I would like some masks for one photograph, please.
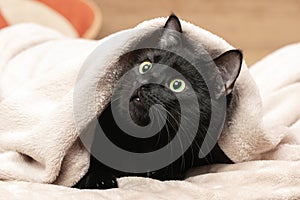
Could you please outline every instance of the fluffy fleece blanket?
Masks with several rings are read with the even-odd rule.
[[[117,58],[147,33],[163,26],[167,19],[159,18],[141,23],[135,28],[117,33],[99,41],[92,41],[67,38],[52,30],[31,24],[13,26],[0,31],[0,68],[1,72],[0,95],[0,199],[110,199],[300,199],[300,119],[300,86],[298,82],[300,75],[300,63],[297,57],[300,51],[300,45],[288,46],[276,52],[253,66],[250,73],[244,62],[241,73],[236,83],[233,101],[234,108],[231,108],[219,141],[220,148],[237,164],[204,166],[190,171],[185,181],[169,181],[165,182],[139,177],[127,177],[118,179],[120,188],[102,191],[73,189],[65,186],[72,186],[87,172],[89,160],[89,155],[79,139],[79,135],[109,101],[112,89],[119,77],[117,68],[114,64]],[[182,21],[182,27],[186,34],[202,45],[213,58],[232,48],[227,42],[215,35],[189,23]],[[85,59],[98,47],[103,53],[94,61],[100,70],[83,72]],[[95,105],[88,106],[85,98],[74,106],[74,92],[84,97],[90,91],[97,91],[92,98]],[[79,106],[84,111],[79,118],[73,108]],[[118,38],[118,34],[125,34],[127,37]],[[84,78],[89,81],[79,81]]]

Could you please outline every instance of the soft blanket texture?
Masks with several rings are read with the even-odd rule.
[[[172,181],[164,182],[143,178],[122,178],[118,180],[120,188],[104,191],[82,191],[65,187],[74,185],[88,170],[89,155],[78,138],[79,134],[96,115],[100,113],[109,100],[113,85],[119,77],[114,64],[117,57],[147,33],[163,26],[167,19],[160,18],[144,22],[130,31],[124,31],[128,36],[108,47],[104,44],[121,33],[113,35],[98,42],[85,40],[67,38],[49,29],[30,24],[14,26],[0,31],[0,68],[1,72],[0,87],[0,181],[0,199],[35,199],[89,199],[94,198],[123,199],[154,199],[295,199],[300,198],[300,137],[299,104],[300,88],[298,82],[300,75],[300,64],[297,57],[300,51],[300,44],[289,46],[271,55],[251,68],[251,76],[245,63],[237,81],[233,101],[234,108],[230,109],[219,143],[224,152],[238,164],[228,165],[214,165],[192,170],[187,181]],[[203,45],[213,58],[233,47],[219,37],[189,23],[182,22],[183,30],[193,39]],[[84,98],[89,90],[97,91],[94,97],[96,103],[78,119],[74,110],[74,88],[85,87],[86,90],[79,90]],[[86,59],[97,48],[103,48],[103,52],[95,62],[100,70],[96,72],[83,74],[89,81],[83,83],[79,81],[82,75],[82,66]],[[82,108],[86,107],[86,102],[82,99]],[[48,185],[52,183],[63,186]],[[101,81],[107,83],[99,85]]]

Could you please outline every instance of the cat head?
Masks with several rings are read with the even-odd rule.
[[[237,50],[230,50],[207,62],[206,55],[202,52],[197,52],[193,41],[185,35],[179,19],[173,13],[168,19],[159,34],[153,34],[150,38],[155,36],[157,38],[150,41],[156,41],[157,48],[147,48],[134,50],[120,57],[119,64],[130,69],[131,72],[123,82],[120,97],[125,94],[131,94],[129,101],[129,105],[121,101],[119,102],[120,111],[128,109],[132,120],[139,126],[145,126],[151,122],[150,109],[153,105],[160,105],[167,111],[169,122],[173,128],[178,128],[178,123],[182,120],[179,97],[183,103],[187,105],[191,104],[191,95],[196,94],[198,100],[197,102],[202,116],[199,124],[206,124],[210,117],[211,99],[218,98],[222,95],[229,96],[233,91],[235,82],[240,72],[243,58],[241,51]],[[222,88],[211,94],[201,72],[205,72],[208,68],[216,65],[218,74],[222,81]],[[216,74],[210,74],[209,80],[215,83]],[[189,108],[191,114],[196,109],[191,105]],[[178,55],[179,51],[184,53],[185,57]],[[189,62],[187,58],[192,58],[194,62]]]
[[[223,80],[226,94],[227,96],[231,93],[234,86],[236,80],[239,75],[241,68],[243,59],[243,55],[240,50],[234,49],[235,50],[230,50],[224,53],[213,59],[215,65],[216,65]],[[182,40],[185,40],[180,21],[178,17],[174,14],[171,14],[165,24],[164,27],[165,30],[160,40],[160,47],[165,49],[170,48],[184,48],[182,45]],[[187,44],[191,41],[184,43]]]

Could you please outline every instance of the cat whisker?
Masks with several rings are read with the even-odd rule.
[[[160,118],[164,119],[163,118],[163,117],[160,111],[160,109],[154,106],[153,108],[157,111],[158,115],[157,122],[159,126],[160,127],[161,127],[160,122]],[[155,145],[156,146],[159,144],[161,136],[161,134],[159,133],[157,141]]]
[[[174,116],[166,109],[163,110],[165,111],[170,115],[168,116],[172,117],[175,121],[177,124],[178,122]],[[168,125],[164,126],[168,129],[167,130],[168,141],[169,143],[171,139],[169,130]],[[176,129],[173,125],[171,121],[167,118],[166,119],[166,123],[170,123],[169,124],[175,131]],[[153,96],[152,98],[156,98],[154,99],[159,102],[163,105],[163,104],[160,100]],[[172,155],[173,153],[173,149],[172,145],[170,145],[171,153]],[[150,97],[149,99],[152,104],[154,104],[155,103]],[[182,155],[183,155],[184,151],[183,153],[183,148],[181,143],[181,147]],[[157,107],[153,106],[154,108],[158,109]],[[184,163],[184,160],[183,161]]]
[[[187,136],[190,142],[193,141],[194,141],[194,143],[198,148],[200,152],[201,150],[201,153],[203,153],[199,144],[198,143],[197,139],[192,139],[190,134],[185,134],[186,138]],[[183,115],[180,116],[187,121],[185,122],[189,124],[192,126],[194,126],[194,125],[190,119]],[[202,137],[198,139],[202,139],[200,140],[203,141],[204,145],[206,145],[208,148],[208,144],[204,141],[204,137]],[[169,108],[174,112],[177,112],[179,115],[180,113],[172,107]],[[207,163],[210,163],[208,159],[206,158],[208,157],[203,158],[205,159]],[[213,138],[209,135],[208,133],[208,137],[209,137]],[[193,148],[192,144],[191,147],[192,148]],[[207,132],[207,130],[204,131]],[[208,155],[211,156],[211,154]],[[194,155],[193,158],[194,160]],[[199,130],[199,127],[198,128]]]
[[[181,149],[181,156],[182,154],[181,158],[182,162],[181,163],[181,169],[183,168],[184,170],[185,166],[185,159],[183,147],[182,142],[180,137],[178,137],[179,139],[179,141]],[[168,113],[170,117],[174,119],[177,124],[179,124],[178,120],[174,117],[172,113],[171,113],[166,109],[165,109],[167,113]],[[172,127],[175,131],[176,129],[172,124],[172,122],[167,119],[169,123]],[[182,130],[185,134],[183,135],[186,135],[186,131],[183,129]]]

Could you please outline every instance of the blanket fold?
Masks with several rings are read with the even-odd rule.
[[[59,198],[88,199],[92,197],[114,199],[152,198],[160,199],[180,197],[184,199],[231,199],[232,195],[238,199],[291,199],[300,196],[299,192],[296,188],[300,186],[300,108],[300,87],[297,82],[300,76],[300,64],[297,58],[297,52],[300,52],[300,43],[285,47],[254,65],[249,71],[245,62],[237,80],[231,106],[228,110],[225,125],[219,140],[220,148],[237,164],[205,166],[191,171],[187,180],[162,182],[155,180],[131,177],[118,179],[120,188],[106,191],[81,191],[62,186],[72,186],[86,173],[89,166],[89,154],[79,137],[96,116],[100,114],[110,100],[112,89],[125,69],[119,69],[115,64],[118,57],[128,50],[147,34],[163,26],[166,18],[158,18],[141,23],[135,28],[119,32],[99,41],[94,41],[68,38],[52,30],[32,24],[18,25],[0,30],[0,111],[0,193],[7,197],[18,199],[25,196],[29,199],[33,197],[30,192],[35,191],[38,197],[48,199]],[[195,25],[182,21],[182,28],[188,36],[201,45],[214,58],[233,47],[221,38]],[[102,52],[95,61],[88,59],[96,50]],[[18,195],[12,196],[11,186],[18,190]],[[97,70],[86,69],[85,65],[95,65]],[[87,96],[90,91],[94,91],[94,96]],[[127,36],[119,40],[120,33]],[[51,183],[61,186],[52,186]]]

